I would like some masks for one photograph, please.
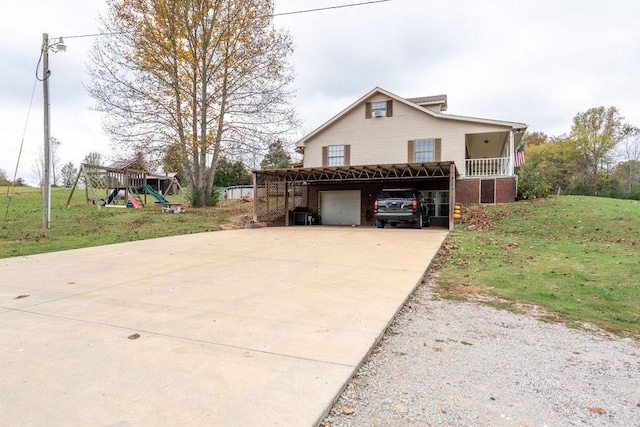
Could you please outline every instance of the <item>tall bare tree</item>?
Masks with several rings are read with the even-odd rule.
[[[59,170],[60,162],[59,149],[62,143],[56,138],[51,136],[49,150],[50,148],[51,176],[53,187],[58,186],[60,174]],[[35,162],[35,168],[38,181],[43,186],[44,178],[44,162],[45,164],[44,156],[44,152],[40,151]]]
[[[625,184],[627,196],[630,196],[634,186],[640,183],[640,128],[634,128],[625,139],[621,145],[621,158],[624,160],[616,166],[616,171],[621,175],[624,186]]]
[[[185,180],[195,203],[205,206],[209,202],[218,159],[222,152],[261,151],[265,143],[294,125],[294,115],[290,105],[292,73],[287,60],[293,50],[289,35],[273,26],[274,0],[107,0],[108,12],[102,19],[102,31],[111,35],[97,41],[92,52],[90,93],[98,102],[97,109],[106,113],[104,127],[114,142],[149,155],[163,156],[168,147],[178,143]]]

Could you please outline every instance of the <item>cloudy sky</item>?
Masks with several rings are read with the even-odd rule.
[[[630,123],[640,127],[640,3],[636,0],[484,0],[391,0],[382,3],[275,17],[276,26],[287,29],[294,40],[296,49],[291,61],[295,69],[297,94],[295,106],[303,123],[301,131],[311,131],[376,86],[405,97],[447,94],[450,114],[523,122],[529,124],[529,130],[558,135],[569,132],[574,115],[591,107],[615,105]],[[98,32],[97,14],[104,11],[104,0],[5,0],[0,18],[0,139],[0,168],[13,177],[21,143],[23,147],[17,176],[36,183],[35,160],[43,147],[42,84],[34,79],[44,31],[51,37],[90,35]],[[90,37],[66,37],[67,52],[50,54],[51,135],[62,142],[59,154],[62,162],[72,161],[77,167],[87,152],[98,151],[109,159],[115,155],[102,131],[100,114],[91,110],[94,101],[85,92],[87,55],[94,40]],[[359,3],[365,0],[276,0],[276,13]],[[28,123],[27,118],[34,82],[35,93]]]

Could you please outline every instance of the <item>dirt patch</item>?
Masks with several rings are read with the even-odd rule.
[[[223,230],[227,230],[242,229],[247,228],[252,221],[252,215],[248,214],[243,214],[239,215],[236,215],[230,218],[230,221],[227,223],[222,225],[221,228]]]

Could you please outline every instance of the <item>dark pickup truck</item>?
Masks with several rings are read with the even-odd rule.
[[[419,229],[430,224],[426,201],[418,190],[409,188],[401,188],[399,189],[383,189],[379,194],[377,199],[374,203],[374,215],[376,223],[376,227],[383,228],[386,222],[394,226],[402,222],[408,222],[413,223],[415,229]]]

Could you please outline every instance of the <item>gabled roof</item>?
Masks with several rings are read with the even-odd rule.
[[[306,141],[314,137],[338,121],[343,117],[362,104],[368,98],[378,93],[433,117],[441,119],[502,126],[509,127],[513,129],[526,129],[527,125],[523,123],[512,122],[496,120],[454,115],[439,113],[433,111],[416,103],[416,99],[438,98],[432,97],[412,98],[414,102],[409,99],[403,98],[379,87],[376,87],[313,131],[304,137],[296,143],[296,148],[304,148]],[[437,97],[442,97],[442,94]]]
[[[428,105],[441,105],[441,111],[446,111],[447,107],[447,95],[437,95],[435,96],[428,96],[413,98],[407,98],[406,100],[414,103],[424,107]]]

